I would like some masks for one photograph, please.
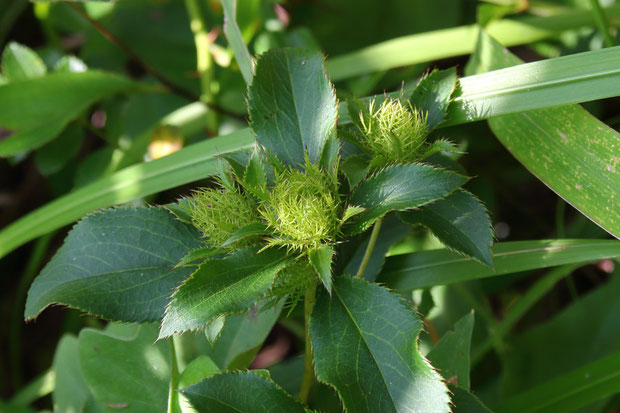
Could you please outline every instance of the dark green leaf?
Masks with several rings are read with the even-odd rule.
[[[252,360],[248,361],[247,364],[241,365],[239,357],[242,355],[260,347],[266,338],[280,315],[284,302],[281,302],[276,305],[267,309],[256,308],[246,314],[228,316],[224,326],[219,337],[215,343],[203,351],[222,369],[231,368],[231,364],[236,364],[236,368],[247,368]]]
[[[444,170],[435,168],[422,164],[404,164],[387,167],[364,181],[354,190],[349,200],[350,205],[364,207],[366,210],[350,219],[344,230],[349,234],[358,233],[366,229],[378,218],[393,210],[405,210],[419,207],[447,196],[467,181],[466,177]]]
[[[332,276],[331,267],[334,251],[329,245],[324,245],[319,248],[309,252],[309,258],[310,262],[319,276],[319,278],[330,295],[331,297],[332,287]]]
[[[444,249],[424,251],[388,257],[382,274],[378,280],[403,293],[416,289],[459,282],[535,269],[544,268],[573,263],[587,262],[602,259],[620,257],[620,243],[612,240],[543,240],[539,241],[521,241],[498,243],[494,245],[494,269]]]
[[[251,157],[252,157],[254,152],[249,149],[243,149],[245,150],[240,150],[221,155],[219,157],[225,160],[228,164],[233,172],[235,176],[241,180],[244,176]]]
[[[381,287],[358,278],[340,277],[335,280],[332,299],[325,291],[319,291],[310,322],[310,328],[316,373],[319,380],[336,388],[348,412],[425,412],[450,412],[448,392],[440,377],[417,351],[417,340],[422,327],[414,312],[400,298]]]
[[[38,169],[43,175],[49,175],[59,171],[73,158],[76,156],[81,147],[84,136],[84,131],[82,127],[75,123],[71,123],[57,138],[37,150],[34,155],[34,159]]]
[[[277,412],[286,413],[305,412],[304,406],[297,400],[283,390],[264,374],[255,374],[255,372],[226,372],[211,376],[203,381],[181,390],[196,410],[202,412],[237,413]]]
[[[261,56],[256,66],[256,74],[249,89],[248,103],[251,122],[257,141],[284,162],[295,167],[303,163],[306,151],[312,163],[318,163],[329,136],[336,123],[338,108],[334,92],[328,80],[323,67],[324,58],[320,53],[298,49],[272,49]]]
[[[244,188],[261,200],[265,199],[266,191],[267,179],[260,153],[256,149],[248,162],[243,178]]]
[[[412,104],[420,110],[427,112],[428,116],[427,121],[427,126],[430,131],[435,128],[446,119],[450,102],[450,98],[456,87],[457,83],[457,76],[455,68],[444,70],[435,70],[424,77],[422,79],[414,90],[410,100]]]
[[[451,386],[449,388],[452,394],[452,402],[454,405],[453,413],[494,413],[484,405],[480,399],[470,392],[458,386]]]
[[[369,170],[368,162],[357,155],[353,155],[348,157],[341,162],[340,167],[349,182],[349,185],[353,188],[357,186],[367,175]]]
[[[125,412],[137,413],[150,412],[165,412],[167,407],[170,376],[170,354],[168,343],[164,341],[154,343],[157,338],[156,326],[143,325],[134,328],[134,333],[131,337],[119,336],[111,332],[83,329],[79,336],[79,363],[86,380],[97,401],[107,407],[106,412],[115,409]]]
[[[284,250],[270,249],[257,254],[258,247],[238,251],[222,259],[209,260],[202,264],[175,292],[170,303],[166,309],[166,313],[161,325],[160,339],[180,332],[202,328],[214,318],[223,315],[238,313],[248,310],[269,290],[277,273],[290,263]]]
[[[94,71],[78,73],[54,73],[46,76],[0,85],[0,127],[14,133],[0,142],[0,156],[9,156],[39,147],[57,136],[71,120],[75,118],[97,100],[131,88],[137,88],[137,84],[126,78],[112,74]]]
[[[26,319],[35,318],[45,307],[56,303],[78,308],[106,319],[130,322],[156,321],[160,319],[175,287],[191,273],[192,268],[173,268],[178,261],[191,250],[200,246],[198,232],[193,228],[175,219],[173,215],[162,208],[132,208],[122,207],[94,213],[81,220],[69,233],[64,244],[35,280],[29,291],[25,312]]]
[[[454,327],[454,331],[448,331],[428,354],[427,357],[434,367],[439,370],[443,377],[450,382],[454,383],[453,377],[456,377],[458,385],[466,390],[470,389],[470,363],[471,341],[474,324],[474,313],[470,312],[456,323]]]
[[[430,229],[437,238],[448,248],[473,258],[489,266],[493,265],[491,248],[493,241],[490,219],[485,208],[475,196],[464,190],[458,190],[446,198],[412,211],[403,212],[398,215],[405,222],[411,224],[421,224]]]
[[[8,81],[13,82],[20,81],[32,78],[44,76],[47,72],[47,68],[41,58],[31,49],[15,42],[10,42],[5,48],[2,54],[2,74]]]

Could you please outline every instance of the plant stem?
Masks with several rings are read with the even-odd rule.
[[[170,348],[170,364],[171,368],[169,393],[167,413],[175,413],[179,412],[178,403],[178,395],[176,391],[175,391],[178,385],[179,375],[175,345],[173,336],[168,339]]]
[[[377,240],[380,230],[382,223],[383,218],[379,218],[375,223],[370,237],[368,245],[358,271],[355,277],[361,277],[363,276],[369,262]]]
[[[309,395],[314,379],[315,374],[313,365],[311,339],[309,329],[309,321],[315,302],[316,283],[314,283],[305,291],[304,304],[304,321],[305,343],[304,370],[299,395],[300,400],[304,403],[307,403]]]
[[[611,47],[615,46],[615,42],[612,36],[611,37],[610,29],[607,18],[604,11],[600,5],[599,0],[590,0],[592,14],[596,25],[603,37],[604,42],[606,47]]]
[[[20,387],[22,379],[21,373],[22,369],[22,342],[21,344],[23,322],[24,304],[28,289],[41,266],[42,263],[45,258],[50,244],[56,232],[54,231],[41,237],[34,243],[28,263],[19,283],[15,298],[10,326],[9,341],[9,354],[11,354],[10,362],[13,385],[16,389]]]

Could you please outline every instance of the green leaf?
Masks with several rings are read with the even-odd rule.
[[[331,267],[334,251],[329,245],[324,245],[317,249],[314,249],[309,252],[309,258],[310,262],[317,273],[320,279],[330,296],[332,292],[332,276]]]
[[[25,313],[26,319],[32,319],[48,306],[55,303],[78,308],[106,319],[133,322],[155,321],[160,319],[175,287],[191,273],[192,268],[174,268],[175,264],[189,251],[199,246],[199,235],[195,229],[177,220],[163,208],[117,208],[91,214],[79,222],[69,233],[64,244],[35,280],[29,290]]]
[[[35,151],[34,158],[38,170],[44,175],[49,175],[59,171],[72,159],[77,155],[82,145],[84,137],[84,131],[82,127],[75,123],[70,123],[67,127],[57,138]]]
[[[468,391],[470,387],[470,363],[471,341],[474,324],[474,313],[470,312],[458,321],[454,327],[454,331],[448,331],[444,335],[428,354],[427,357],[434,367],[439,370],[443,377],[453,383],[452,378],[456,377],[458,385]]]
[[[353,192],[349,200],[349,204],[365,208],[367,210],[351,218],[345,228],[346,233],[351,234],[359,233],[367,228],[378,218],[393,210],[404,210],[419,207],[447,196],[467,181],[466,177],[444,170],[435,168],[422,164],[404,164],[390,166],[361,182]]]
[[[389,257],[379,280],[400,292],[408,292],[415,289],[427,288],[436,285],[442,285],[507,274],[573,263],[579,263],[620,257],[620,243],[612,240],[542,240],[538,241],[522,241],[495,243],[493,258],[494,269],[444,249],[423,251]]]
[[[137,88],[138,84],[124,77],[102,72],[89,71],[80,73],[55,73],[40,77],[0,85],[0,127],[12,131],[12,135],[0,142],[0,156],[6,157],[39,147],[56,137],[70,121],[78,116],[93,103],[105,97],[119,92]]]
[[[493,243],[493,234],[489,217],[485,208],[477,198],[465,190],[458,190],[446,198],[412,211],[400,213],[399,217],[405,222],[411,224],[420,224],[430,229],[437,238],[448,248],[470,257],[489,266],[493,265],[491,248]]]
[[[205,335],[207,339],[212,346],[216,342],[220,335],[225,325],[226,316],[220,316],[213,319],[205,325]]]
[[[268,309],[257,308],[246,314],[234,315],[226,317],[226,322],[217,341],[211,346],[203,350],[221,369],[231,368],[231,364],[236,364],[236,368],[247,368],[252,360],[243,365],[240,362],[240,356],[253,350],[260,348],[280,315],[284,302],[283,301]]]
[[[611,355],[579,368],[531,389],[506,401],[498,411],[503,412],[521,412],[525,413],[544,412],[572,412],[581,407],[598,400],[615,395],[620,391],[620,351]]]
[[[480,400],[480,399],[470,392],[458,386],[448,386],[452,394],[452,402],[454,405],[453,413],[494,413],[484,405]]]
[[[212,319],[221,315],[240,313],[249,309],[269,290],[277,273],[290,263],[284,250],[270,249],[257,254],[259,248],[250,248],[238,251],[222,259],[209,260],[202,264],[175,292],[170,303],[166,309],[166,313],[161,325],[160,338],[164,338],[176,333],[202,328]]]
[[[55,384],[52,396],[53,403],[57,411],[68,412],[81,412],[88,399],[93,397],[89,388],[85,380],[77,357],[78,351],[78,338],[70,334],[65,334],[58,343],[54,356],[53,369],[55,376]]]
[[[224,13],[224,26],[223,30],[228,42],[232,49],[246,84],[251,84],[254,73],[254,63],[246,45],[245,44],[240,30],[236,20],[236,16],[237,0],[220,0]]]
[[[512,338],[510,346],[504,357],[504,367],[503,392],[507,398],[513,396],[570,372],[596,360],[610,355],[617,351],[620,340],[620,331],[617,327],[620,322],[620,280],[618,269],[607,282],[574,302],[550,320],[537,325],[516,337]]]
[[[82,330],[79,336],[79,362],[84,376],[97,401],[106,407],[104,411],[115,411],[121,408],[123,412],[163,412],[167,409],[170,374],[170,354],[167,341],[154,342],[157,338],[156,326],[142,325],[135,328],[135,333],[129,337],[120,337],[111,332],[88,329]]]
[[[248,128],[241,131],[217,138],[210,139],[183,149],[163,158],[129,167],[68,194],[49,203],[23,218],[9,225],[0,232],[0,257],[32,239],[77,220],[90,211],[129,201],[210,176],[220,172],[220,162],[216,156],[253,146],[253,140]]]
[[[324,58],[319,52],[297,49],[273,49],[260,56],[256,66],[256,74],[249,89],[248,104],[251,122],[257,141],[284,162],[295,167],[304,163],[304,158],[307,152],[312,163],[318,164],[329,136],[336,123],[338,108],[334,92],[325,73],[323,65]]]
[[[250,237],[264,235],[269,233],[269,230],[266,224],[262,222],[256,222],[247,225],[243,227],[231,235],[220,247],[224,247],[232,244],[237,241]]]
[[[181,259],[175,266],[175,268],[190,265],[196,265],[196,261],[203,261],[217,254],[223,252],[218,248],[210,247],[206,246],[208,247],[204,247],[190,251],[185,255]]]
[[[425,360],[417,350],[417,340],[422,327],[414,312],[400,298],[381,287],[358,278],[340,277],[335,280],[332,299],[325,291],[320,291],[310,321],[310,329],[315,367],[318,380],[335,387],[344,403],[346,410],[352,412],[450,412],[447,389],[439,376]]]
[[[615,194],[620,191],[620,159],[617,155],[620,142],[620,134],[597,119],[578,105],[560,107],[520,113],[504,116],[489,120],[489,125],[502,144],[531,172],[562,198],[612,235],[620,238],[620,209]],[[615,96],[620,94],[620,46],[599,51],[555,59],[561,63],[554,66],[567,79],[587,78],[583,82],[583,90],[574,89],[570,80],[563,88],[556,87],[553,95],[564,93],[572,95],[573,99],[564,103],[571,103],[588,100],[588,93],[599,93],[598,98],[604,97],[599,92],[610,93],[605,96]],[[477,54],[492,56],[493,62],[482,61],[481,70],[516,65],[521,61],[488,36],[481,34]],[[544,66],[535,72],[523,71],[542,85],[554,83],[549,78],[556,72],[544,70]],[[527,101],[541,100],[548,102],[550,93],[543,87],[536,88],[537,94],[528,91]],[[496,103],[488,102],[491,106],[506,105],[514,108],[522,100],[515,96],[514,100],[506,98]],[[510,77],[510,71],[523,70],[523,65],[490,73]],[[474,84],[473,88],[484,94],[485,90]],[[615,78],[609,78],[607,74],[614,74]],[[527,85],[519,83],[519,87]]]
[[[334,82],[360,75],[421,63],[425,63],[451,57],[469,54],[475,50],[477,36],[479,29],[478,24],[474,24],[437,30],[399,37],[365,47],[347,54],[331,57],[327,63],[327,70],[330,77]],[[497,39],[507,47],[530,43],[557,35],[568,30],[594,25],[591,10],[569,10],[542,17],[529,15],[519,19],[506,19],[490,23],[487,29],[490,35]],[[605,9],[606,16],[611,19],[620,16],[620,4]]]
[[[199,382],[209,376],[220,372],[220,370],[210,357],[205,355],[201,355],[190,362],[185,368],[179,378],[178,385],[179,388],[184,388]]]
[[[260,200],[264,200],[266,196],[267,176],[262,161],[260,153],[256,149],[248,162],[243,178],[244,188],[254,195]]]
[[[31,49],[25,46],[15,42],[10,42],[5,48],[2,54],[2,74],[11,82],[21,81],[26,79],[44,76],[47,72],[47,68],[41,58]]]
[[[202,412],[235,413],[253,413],[258,412],[305,413],[305,408],[301,403],[283,390],[270,379],[262,374],[257,374],[253,372],[227,372],[214,375],[199,383],[181,390],[182,394],[187,398],[195,409]]]
[[[435,70],[423,77],[411,95],[410,102],[420,110],[426,111],[428,116],[427,121],[427,126],[429,130],[433,129],[439,124],[445,121],[450,103],[450,98],[456,87],[457,83],[457,77],[456,70],[454,68],[445,70]]]

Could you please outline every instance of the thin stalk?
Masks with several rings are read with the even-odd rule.
[[[366,269],[369,262],[377,240],[381,227],[383,218],[379,218],[375,223],[370,237],[368,245],[357,273],[355,277],[362,277]]]
[[[190,27],[194,37],[194,41],[196,49],[197,69],[200,78],[201,90],[200,100],[207,105],[213,103],[212,86],[214,75],[214,65],[210,50],[210,41],[207,27],[205,19],[200,7],[199,0],[184,0],[190,21]],[[210,129],[217,130],[216,120],[213,111],[207,114]]]
[[[592,14],[596,25],[603,37],[604,42],[606,47],[611,47],[615,46],[615,42],[611,34],[609,23],[604,11],[600,5],[599,0],[590,0]]]
[[[170,349],[170,356],[171,374],[169,392],[167,413],[176,413],[179,411],[178,404],[178,393],[175,391],[178,386],[179,374],[179,370],[177,362],[177,358],[174,340],[171,336],[168,340]]]
[[[304,321],[305,343],[304,368],[302,380],[299,395],[300,400],[304,403],[307,403],[311,388],[314,381],[315,374],[313,365],[311,339],[309,329],[309,321],[315,302],[316,283],[314,283],[305,291],[304,304]]]
[[[13,386],[17,388],[21,387],[22,375],[21,377],[22,367],[22,346],[21,339],[25,298],[29,287],[37,273],[45,257],[55,232],[51,232],[37,239],[34,245],[26,268],[22,276],[15,296],[10,327],[9,340],[9,354],[11,354],[10,362]]]

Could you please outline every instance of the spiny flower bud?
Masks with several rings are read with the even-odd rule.
[[[337,212],[338,204],[336,185],[335,179],[329,176],[316,165],[307,162],[304,171],[289,169],[277,175],[274,187],[270,190],[267,201],[259,211],[270,227],[275,230],[275,235],[267,241],[269,245],[281,245],[293,250],[301,251],[307,249],[316,248],[321,245],[333,241],[338,229],[339,221]]]
[[[360,119],[362,127],[361,131],[365,138],[365,143],[372,154],[377,157],[382,157],[387,163],[400,162],[410,162],[415,160],[418,155],[418,151],[423,144],[428,134],[426,116],[421,113],[409,103],[404,104],[398,99],[387,98],[377,108],[375,100],[371,100],[368,113],[360,113]]]
[[[259,217],[256,211],[256,207],[249,197],[245,197],[236,191],[225,188],[207,188],[195,192],[189,202],[191,209],[192,223],[207,237],[212,245],[219,246],[223,243],[235,232],[247,225],[257,221]],[[245,246],[253,241],[245,239],[229,245],[234,248]]]

